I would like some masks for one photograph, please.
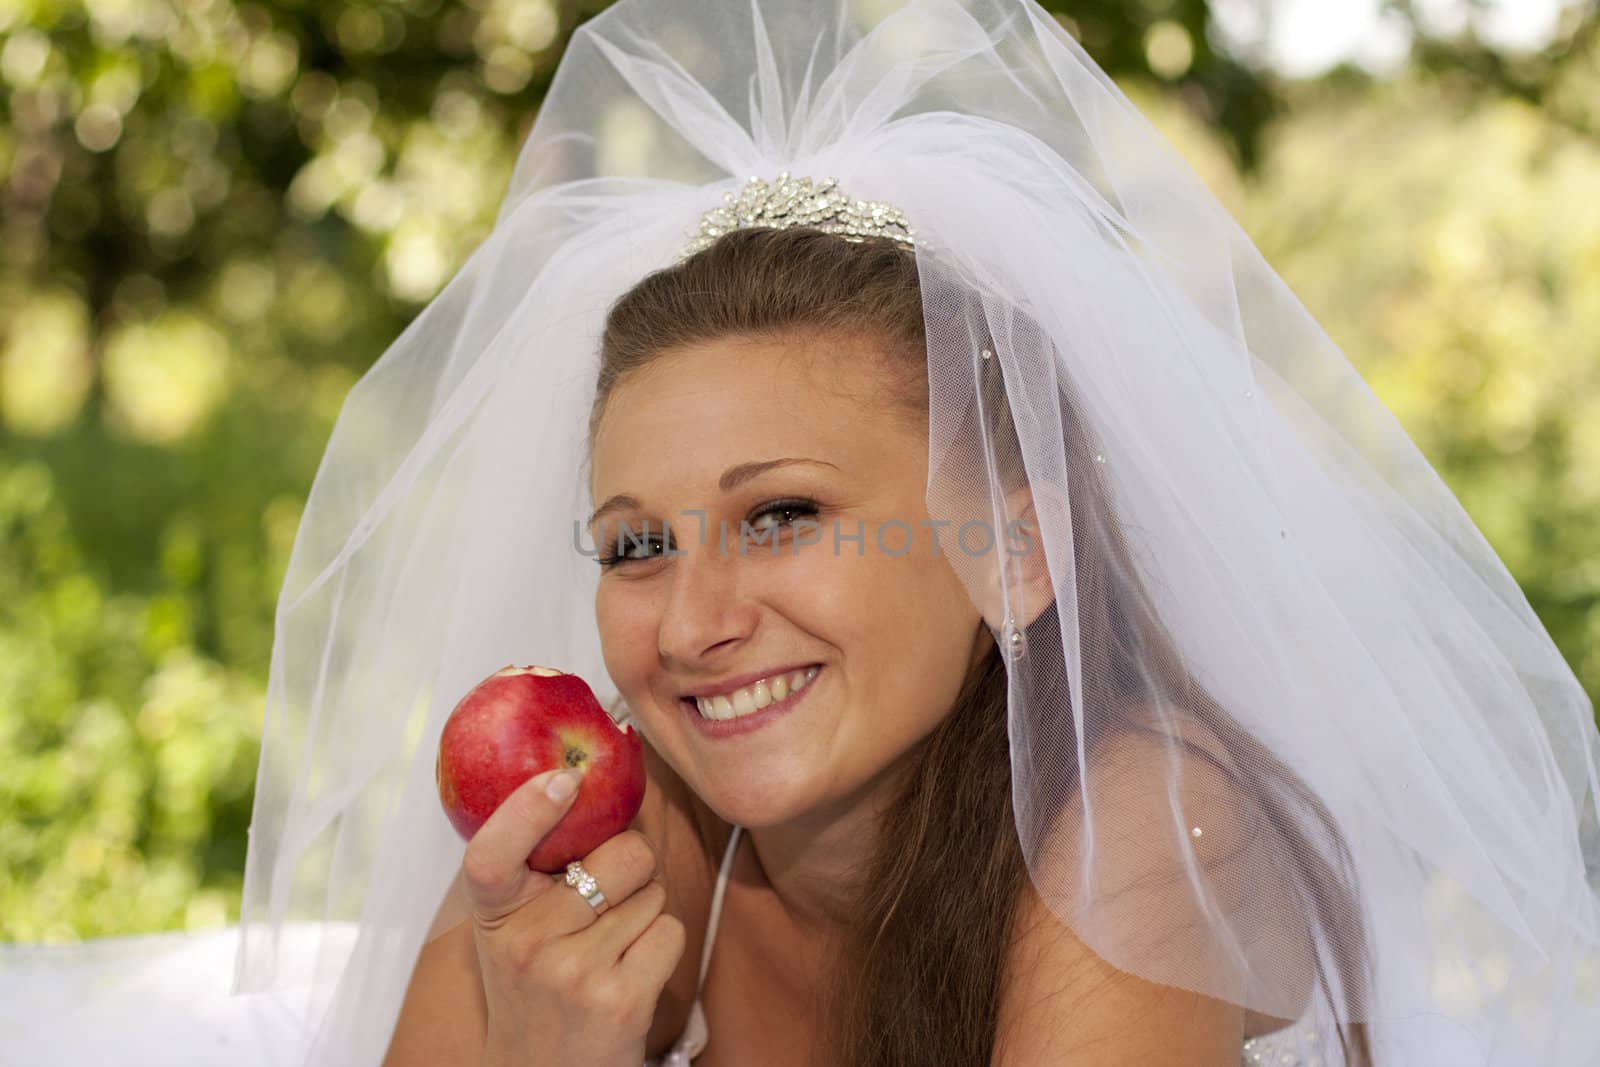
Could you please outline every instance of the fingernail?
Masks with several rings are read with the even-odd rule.
[[[573,770],[564,770],[551,779],[546,788],[547,795],[554,801],[564,801],[573,795],[579,786],[579,773]]]

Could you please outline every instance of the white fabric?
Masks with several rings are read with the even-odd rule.
[[[583,676],[613,703],[592,611],[597,569],[573,544],[593,504],[581,465],[600,331],[610,302],[645,275],[671,264],[701,215],[752,175],[835,177],[852,196],[895,204],[915,225],[928,340],[930,515],[1000,531],[1020,517],[1003,481],[1006,455],[1019,456],[1033,495],[1050,603],[1024,599],[1025,565],[989,555],[949,554],[975,603],[998,603],[1026,632],[1026,651],[1006,658],[1015,824],[1035,888],[1078,937],[1121,970],[1301,1022],[1306,1056],[1345,1064],[1335,1024],[1369,1023],[1380,1067],[1600,1063],[1599,744],[1588,699],[1500,561],[1413,444],[1203,184],[1060,26],[1030,0],[793,3],[788,0],[622,0],[576,32],[521,156],[494,232],[348,396],[305,510],[280,599],[246,879],[237,989],[285,989],[294,921],[352,923],[358,935],[313,945],[301,1065],[376,1063],[387,1044],[413,963],[464,847],[438,811],[432,753],[458,695],[505,663],[550,663]],[[1364,1000],[1339,965],[1363,948],[1373,964]]]
[[[356,932],[352,925],[322,927],[291,922],[282,929],[280,982],[271,990],[255,995],[229,995],[240,931],[235,927],[192,933],[179,932],[97,939],[77,945],[40,946],[0,945],[0,1064],[13,1067],[277,1067],[294,1062],[303,1030],[317,951],[352,942]]]

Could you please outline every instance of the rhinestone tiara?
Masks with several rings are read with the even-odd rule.
[[[751,177],[737,196],[733,192],[724,193],[724,204],[706,212],[679,258],[683,259],[709,246],[724,233],[743,228],[769,227],[774,228],[813,227],[858,243],[865,237],[887,237],[908,248],[915,248],[914,232],[901,210],[883,202],[852,199],[837,188],[838,180],[830,177],[817,182],[809,177],[794,178],[785,170],[771,184],[759,177]]]

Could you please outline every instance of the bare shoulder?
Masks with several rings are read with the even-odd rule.
[[[718,836],[717,821],[647,741],[644,746],[647,776],[646,797],[630,828],[644,834],[656,848],[659,861],[658,877],[668,893],[666,910],[683,921],[688,932],[685,953],[663,991],[646,1044],[647,1055],[658,1056],[673,1044],[686,1025],[698,975],[698,961],[716,868],[708,868],[702,835],[726,842],[726,829]],[[446,1067],[450,1065],[476,1065],[481,1055],[487,1018],[487,1007],[459,872],[441,903],[413,971],[383,1067]]]
[[[1239,1063],[1244,1033],[1244,1019],[1238,1006],[1181,989],[1150,982],[1112,967],[1051,913],[1035,893],[1028,892],[1018,915],[1020,934],[1010,954],[1000,1007],[993,1064],[997,1067],[1035,1067],[1080,1061],[1106,1067],[1141,1067],[1154,1063],[1181,1063],[1202,1067],[1233,1067]]]
[[[1086,790],[1073,789],[1036,860],[1044,874],[1045,899],[1030,878],[1018,904],[1002,1002],[997,1063],[1011,1067],[1058,1062],[1087,1054],[1097,1064],[1176,1062],[1211,1065],[1238,1064],[1243,1038],[1287,1024],[1288,1019],[1245,1011],[1234,1004],[1140,977],[1194,973],[1227,974],[1227,945],[1213,940],[1214,927],[1192,893],[1191,875],[1205,882],[1210,906],[1225,910],[1272,946],[1256,963],[1272,967],[1289,1000],[1304,995],[1309,963],[1305,925],[1284,885],[1272,874],[1283,850],[1274,840],[1264,802],[1236,770],[1237,748],[1197,716],[1165,709],[1150,732],[1132,731],[1108,740],[1091,757]],[[1086,939],[1116,944],[1121,969],[1110,964]],[[1087,893],[1079,876],[1093,849]],[[1083,793],[1095,817],[1090,834]]]
[[[476,1065],[482,1054],[486,1029],[487,1007],[477,965],[476,951],[458,874],[448,890],[428,939],[419,953],[382,1067],[423,1067],[427,1065]]]

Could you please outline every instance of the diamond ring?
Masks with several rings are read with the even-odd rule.
[[[579,861],[574,860],[568,863],[566,869],[565,883],[577,890],[589,905],[598,913],[606,903],[606,899],[593,876],[582,867]]]

